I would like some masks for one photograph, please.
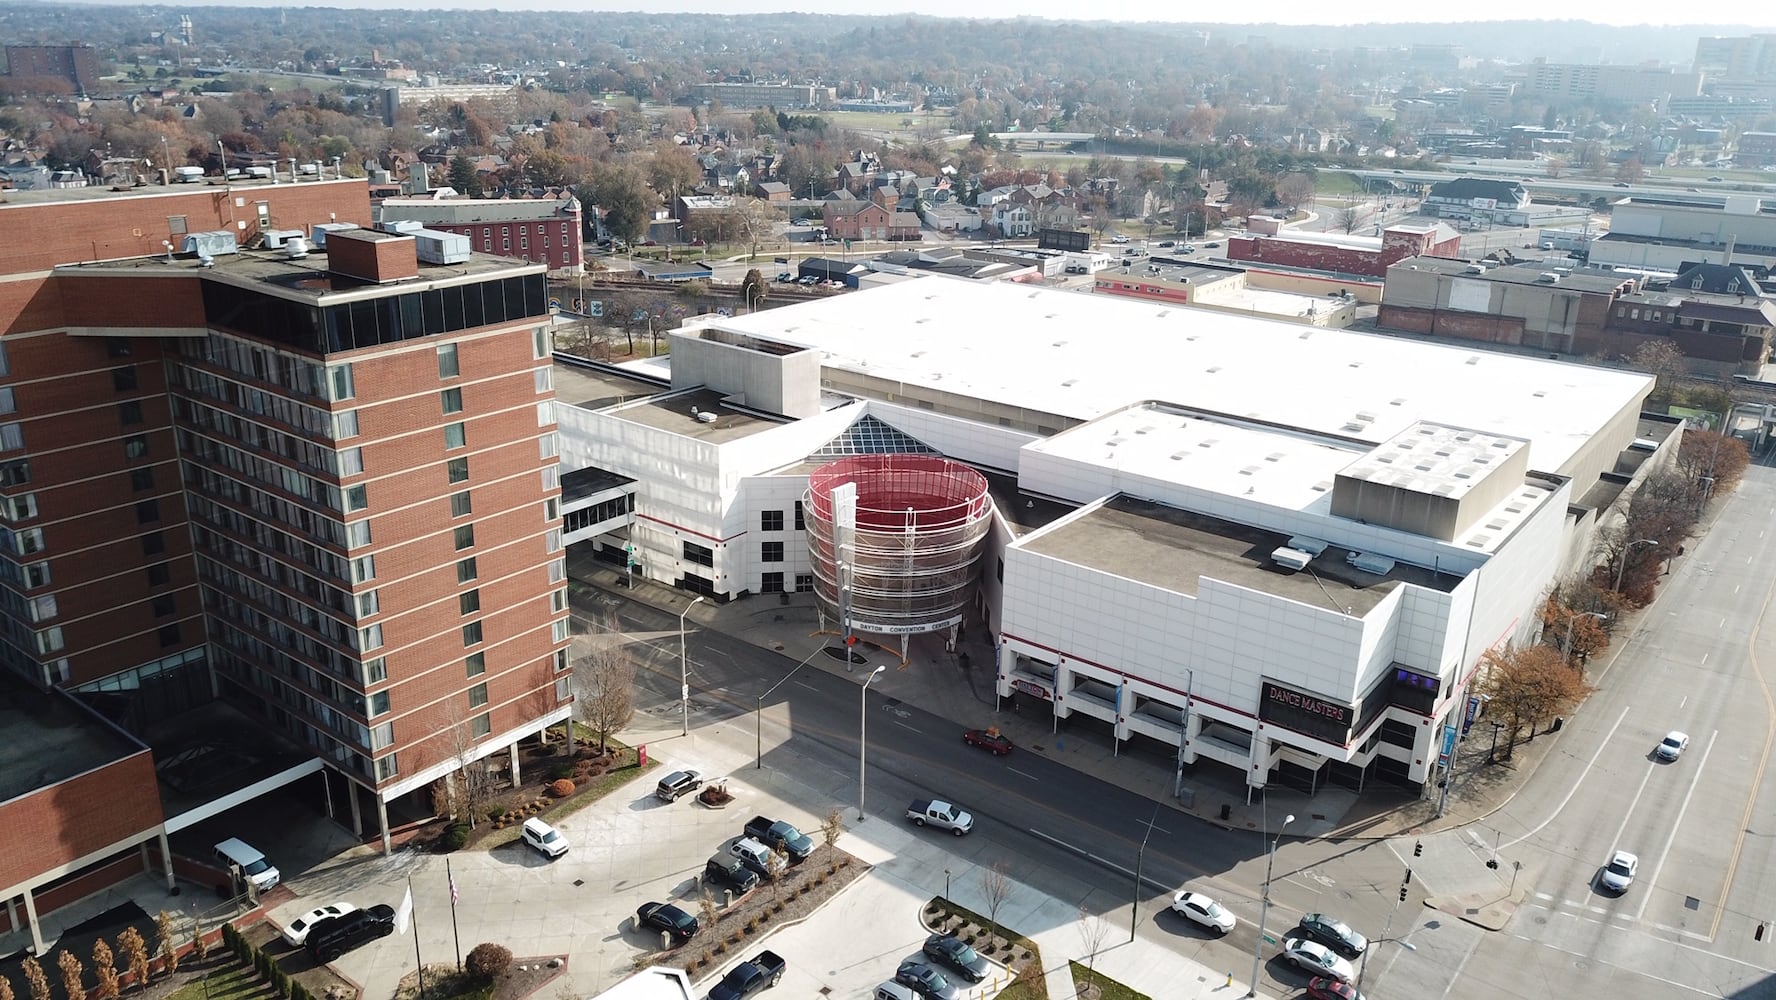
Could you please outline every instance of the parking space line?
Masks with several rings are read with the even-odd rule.
[[[923,735],[922,731],[914,727],[898,721],[895,721],[893,724],[901,728],[906,729],[917,734]]]
[[[1036,781],[1040,780],[1037,777],[1017,769],[1008,767],[1007,770],[1011,773],[1016,774],[1029,780]]]

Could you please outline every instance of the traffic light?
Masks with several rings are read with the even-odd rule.
[[[1399,900],[1402,902],[1406,901],[1408,896],[1408,886],[1402,885],[1399,891]]]
[[[1402,885],[1403,887],[1409,885],[1412,879],[1412,870],[1409,868],[1405,869]]]
[[[1416,857],[1422,856],[1423,846],[1421,841],[1415,841],[1413,852],[1413,856]]]

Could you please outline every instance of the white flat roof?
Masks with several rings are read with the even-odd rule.
[[[1602,427],[1645,394],[1652,379],[1633,373],[1346,331],[1309,328],[1235,315],[1006,283],[916,281],[876,287],[800,305],[728,318],[700,319],[700,324],[824,352],[826,366],[947,393],[955,393],[1085,421],[1148,398],[1378,444],[1420,421],[1450,424],[1528,440],[1532,468],[1556,472]]]
[[[1482,433],[1423,421],[1401,433],[1343,471],[1346,476],[1415,492],[1458,499],[1464,496],[1488,474],[1525,446],[1522,440],[1512,437]]]

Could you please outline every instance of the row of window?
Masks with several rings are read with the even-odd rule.
[[[520,277],[498,278],[324,306],[287,299],[254,290],[208,281],[201,283],[207,324],[213,327],[253,332],[264,338],[299,350],[323,355],[481,327],[548,316],[545,276],[537,274]]]
[[[367,487],[362,484],[342,488],[311,477],[293,468],[243,451],[231,445],[181,427],[176,432],[181,452],[217,467],[239,473],[257,482],[325,506],[338,513],[350,513],[367,508]]]
[[[338,449],[319,444],[305,438],[269,427],[210,406],[183,398],[176,398],[173,405],[176,416],[193,427],[293,461],[308,468],[337,477],[345,477],[363,473],[363,465],[361,447]]]
[[[198,576],[201,581],[229,594],[232,601],[239,603],[252,602],[285,623],[307,629],[321,639],[356,651],[376,647],[364,645],[366,629],[361,630],[280,589],[206,555],[200,555],[197,561]],[[351,611],[336,608],[332,610],[350,617]],[[236,547],[236,555],[250,554]]]
[[[306,724],[298,734],[310,745],[316,745],[315,736],[326,736],[329,743],[337,743],[341,736],[352,746],[368,749],[371,742],[370,728],[356,718],[362,700],[354,698],[351,708],[339,707],[297,687],[284,678],[257,668],[252,662],[242,658],[225,644],[225,648],[218,650],[217,664],[224,676],[257,693],[264,703],[257,707],[258,711],[273,711],[280,708],[297,713]]]
[[[252,635],[266,647],[283,651],[298,662],[309,663],[336,677],[353,682],[362,674],[359,658],[328,644],[280,620],[234,600],[227,594],[207,586],[202,589],[205,610],[212,616],[212,627],[216,628],[227,622]]]
[[[334,586],[287,563],[200,525],[194,525],[192,532],[196,551],[226,562],[236,569],[248,572],[285,594],[298,595],[316,603],[319,607],[347,618],[352,618],[356,607],[353,595],[346,589]]]
[[[242,513],[193,490],[187,497],[188,508],[195,526],[201,531],[202,525],[207,524],[249,540],[261,550],[287,558],[326,578],[349,583],[355,582],[352,560],[297,536],[288,533],[261,519]],[[353,524],[354,534],[360,534],[368,541],[368,520]],[[342,527],[340,544],[344,544],[346,530]],[[273,501],[260,493],[259,498]],[[357,532],[358,524],[363,526],[362,532]]]
[[[172,386],[187,393],[230,406],[239,411],[270,419],[306,435],[337,439],[353,437],[358,433],[355,409],[335,414],[323,409],[297,402],[287,396],[258,389],[188,365],[171,365],[168,370]]]
[[[766,532],[778,532],[784,530],[784,512],[780,510],[762,510],[760,514],[760,530]],[[794,530],[799,531],[805,530],[805,515],[802,501],[796,500],[794,506]]]
[[[335,401],[352,397],[350,363],[333,367],[342,371],[330,372],[327,366],[298,358],[237,338],[212,332],[203,338],[179,338],[178,349],[181,355],[309,397]],[[336,395],[334,389],[345,389],[344,395]]]
[[[567,512],[563,518],[563,529],[569,533],[584,529],[611,519],[634,513],[635,495],[627,492],[621,496],[586,507]]]
[[[762,573],[761,584],[761,593],[783,593],[785,584],[785,574],[778,572]],[[814,576],[810,574],[796,574],[795,579],[795,593],[807,593],[814,591]]]

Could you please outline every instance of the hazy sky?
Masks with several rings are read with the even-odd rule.
[[[276,0],[181,0],[179,6],[213,5],[274,8],[311,6],[386,9],[555,10],[572,11],[618,10],[669,13],[749,13],[795,11],[814,13],[917,14],[951,17],[1008,18],[1024,16],[1068,20],[1169,21],[1204,23],[1348,24],[1378,22],[1447,22],[1528,19],[1585,20],[1614,25],[1693,23],[1700,12],[1717,21],[1732,20],[1776,31],[1776,6],[1750,3],[1689,8],[1662,0],[1571,0],[1562,4],[1540,0],[1493,0],[1485,4],[1427,4],[1419,0],[1373,0],[1336,6],[1307,0],[1275,0],[1258,8],[1239,5],[1135,2],[1088,3],[1077,0],[904,0],[888,5],[846,5],[814,0],[608,0],[511,0],[497,4],[482,0],[332,0],[322,3],[281,3]]]

